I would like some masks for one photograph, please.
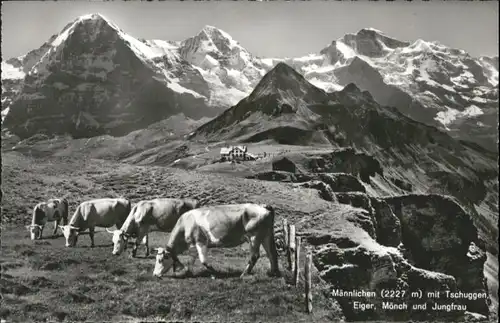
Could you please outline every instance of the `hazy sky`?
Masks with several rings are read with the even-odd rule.
[[[498,1],[483,2],[437,1],[426,2],[345,1],[273,2],[220,1],[200,2],[129,2],[119,1],[109,2],[71,1],[65,2],[12,1],[2,3],[2,57],[6,59],[24,54],[28,51],[39,47],[52,35],[60,32],[65,25],[81,15],[99,12],[114,22],[126,32],[137,38],[172,40],[182,40],[194,35],[205,25],[212,25],[224,30],[254,55],[266,57],[296,57],[319,51],[333,40],[347,33],[355,33],[364,27],[374,27],[399,40],[414,41],[420,38],[426,40],[437,40],[447,46],[467,50],[472,56],[489,55],[498,55]]]

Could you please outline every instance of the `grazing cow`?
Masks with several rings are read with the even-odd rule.
[[[30,232],[30,236],[31,240],[41,239],[44,227],[46,223],[54,221],[54,228],[52,234],[54,237],[56,233],[58,225],[63,224],[67,224],[68,220],[69,206],[68,201],[64,198],[60,199],[50,199],[46,202],[39,203],[34,207],[33,212],[31,225],[25,226]]]
[[[146,245],[146,257],[149,256],[150,250],[149,251],[148,234],[151,226],[156,226],[159,231],[168,232],[172,230],[180,216],[186,212],[199,206],[198,201],[193,199],[156,198],[156,199],[140,201],[133,208],[122,226],[117,230],[112,231],[106,230],[114,235],[112,239],[114,246],[113,251],[113,255],[119,255],[125,249],[129,237],[135,236],[136,240],[132,252],[132,257],[136,256],[137,249],[141,241]]]
[[[251,204],[239,204],[208,206],[192,210],[182,215],[173,229],[165,248],[158,248],[153,276],[160,277],[172,267],[175,273],[177,263],[183,267],[178,258],[179,254],[194,246],[196,247],[200,261],[209,271],[216,271],[207,262],[207,249],[215,247],[231,248],[240,245],[246,241],[250,241],[250,248],[251,256],[241,276],[251,272],[260,255],[260,247],[262,243],[270,262],[271,268],[270,275],[279,276],[278,259],[274,236],[274,209],[268,205]],[[193,255],[186,271],[187,276],[192,274],[192,267],[196,259]]]
[[[76,245],[78,234],[88,228],[91,241],[91,247],[94,247],[94,235],[95,227],[110,227],[114,225],[118,228],[121,227],[131,210],[131,202],[124,198],[103,198],[101,199],[96,199],[83,202],[78,206],[68,224],[64,226],[60,226],[66,240],[66,247],[73,247]]]

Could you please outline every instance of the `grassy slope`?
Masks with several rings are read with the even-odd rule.
[[[260,259],[253,275],[241,281],[238,276],[245,264],[248,254],[246,245],[233,249],[210,250],[210,259],[221,275],[213,279],[203,270],[198,261],[195,267],[195,278],[186,279],[169,277],[159,280],[153,278],[154,255],[144,260],[144,250],[140,249],[138,259],[130,259],[127,253],[116,257],[111,255],[110,235],[103,230],[96,234],[96,248],[90,250],[88,234],[83,235],[75,249],[65,248],[63,238],[46,239],[32,243],[22,229],[17,228],[4,233],[2,237],[2,293],[4,297],[0,316],[9,321],[39,321],[64,319],[69,321],[132,320],[138,318],[153,320],[165,319],[229,321],[284,320],[289,321],[328,320],[326,299],[316,293],[315,298],[317,312],[311,317],[304,312],[304,301],[300,292],[286,285],[285,281],[290,279],[289,275],[282,279],[271,279],[264,274],[269,267],[267,258]],[[152,246],[161,246],[167,235],[156,232],[151,237]],[[185,261],[188,256],[183,256],[180,261]]]
[[[65,319],[69,321],[96,320],[166,319],[232,321],[319,321],[332,320],[331,313],[336,313],[336,307],[323,297],[321,291],[324,287],[318,283],[315,292],[315,313],[311,316],[304,313],[302,290],[288,287],[285,282],[290,277],[287,272],[284,279],[272,279],[264,276],[269,264],[265,255],[258,262],[256,274],[242,281],[235,277],[243,268],[247,260],[247,245],[233,249],[214,249],[210,253],[213,264],[227,277],[205,278],[198,262],[195,270],[200,276],[188,279],[169,278],[159,281],[153,280],[151,275],[154,259],[129,259],[127,255],[116,257],[111,256],[110,236],[103,231],[96,234],[96,249],[89,249],[88,235],[81,236],[77,248],[71,250],[64,247],[63,238],[47,239],[32,243],[23,225],[29,223],[31,207],[38,201],[49,197],[67,195],[70,201],[70,210],[74,210],[78,203],[89,198],[123,195],[135,200],[157,196],[193,196],[210,203],[221,203],[250,201],[273,203],[278,209],[278,222],[283,214],[289,217],[292,223],[309,215],[324,212],[329,208],[329,204],[319,199],[313,191],[288,189],[284,184],[244,180],[156,167],[141,167],[96,160],[83,161],[67,158],[30,159],[17,153],[3,153],[2,158],[2,188],[4,193],[2,207],[2,309],[0,316],[10,321],[37,321]],[[159,246],[168,235],[153,233],[151,246]],[[45,229],[44,236],[49,234],[50,226]],[[303,204],[303,199],[308,199],[311,203]]]

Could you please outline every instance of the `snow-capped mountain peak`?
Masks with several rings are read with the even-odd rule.
[[[76,48],[72,45],[77,43],[84,47],[89,48],[89,50],[82,49],[80,54],[91,55],[91,48],[98,47],[103,51],[103,47],[109,47],[109,51],[100,53],[100,61],[104,61],[104,63],[99,63],[94,59],[85,63],[85,66],[90,67],[97,65],[101,68],[105,67],[107,73],[112,70],[112,58],[116,53],[116,49],[113,44],[121,44],[129,48],[135,55],[139,59],[145,64],[153,68],[159,70],[159,75],[165,75],[160,67],[156,66],[155,60],[161,57],[166,57],[169,61],[179,60],[175,53],[176,46],[164,41],[157,40],[142,42],[126,33],[114,23],[103,15],[96,13],[85,15],[79,17],[69,24],[58,34],[53,36],[45,45],[45,52],[38,60],[29,71],[28,74],[41,76],[49,74],[47,67],[61,60],[65,52],[64,47],[68,44],[69,47]]]
[[[207,25],[196,35],[181,42],[178,47],[178,52],[180,57],[194,66],[200,72],[210,85],[210,104],[228,107],[235,104],[253,90],[251,89],[255,86],[266,71],[261,61],[255,58],[226,32],[214,26]]]
[[[183,58],[192,63],[199,66],[202,65],[207,68],[213,67],[217,66],[220,60],[225,60],[234,65],[235,61],[234,58],[240,58],[246,61],[241,62],[236,59],[237,63],[246,65],[251,58],[251,55],[242,47],[226,32],[213,26],[207,25],[195,36],[184,40],[180,45],[180,53]]]
[[[41,62],[51,54],[52,54],[68,40],[78,27],[85,29],[90,38],[94,38],[100,29],[103,28],[103,23],[114,29],[120,29],[111,23],[103,16],[99,14],[87,14],[79,17],[68,24],[57,34],[51,36],[49,40],[43,44],[40,48],[34,50],[24,55],[4,61],[2,61],[2,79],[20,79],[24,78],[26,74],[36,74],[43,70]]]
[[[339,40],[351,48],[358,53],[370,57],[380,57],[386,55],[395,49],[408,46],[409,42],[400,41],[394,38],[388,36],[382,32],[373,28],[363,28],[355,34],[347,34]]]
[[[206,35],[213,41],[216,42],[221,41],[223,45],[229,46],[231,48],[238,45],[238,43],[226,32],[214,26],[208,25],[206,25],[200,32],[200,34],[204,33]],[[219,48],[219,50],[224,50],[221,48]]]
[[[85,32],[92,40],[103,29],[107,28],[111,28],[118,32],[123,32],[120,28],[103,15],[98,13],[93,13],[85,15],[79,17],[69,24],[51,41],[51,45],[55,47],[60,45],[67,40],[69,36],[79,28],[85,28]]]
[[[363,28],[357,33],[362,32],[375,32],[375,33],[383,35],[384,33],[384,32],[378,29],[371,27],[366,27],[364,28]]]

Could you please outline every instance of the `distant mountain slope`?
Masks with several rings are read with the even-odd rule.
[[[198,92],[207,94],[208,88],[201,75],[187,63],[176,70],[170,66],[180,66],[184,62],[165,43],[153,42],[146,44],[131,37],[101,15],[87,15],[79,18],[64,28],[62,32],[54,36],[37,51],[31,52],[22,59],[2,62],[2,69],[10,64],[14,64],[19,67],[16,74],[11,67],[9,76],[12,84],[18,84],[13,80],[23,78],[21,87],[11,86],[10,92],[16,92],[3,123],[13,133],[22,137],[28,137],[36,133],[68,133],[76,137],[87,137],[102,134],[121,135],[179,113],[183,113],[188,117],[196,119],[208,116],[213,116],[218,112],[206,106],[204,95],[183,87],[186,82],[198,84]]]

